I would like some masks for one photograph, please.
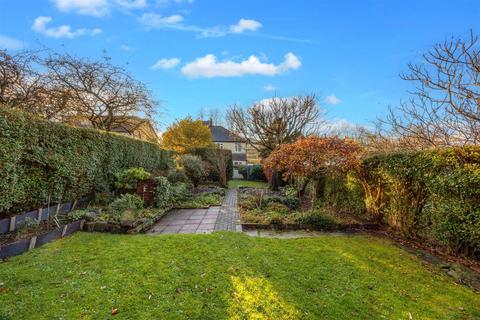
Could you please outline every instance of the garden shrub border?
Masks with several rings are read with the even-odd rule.
[[[450,253],[480,258],[480,146],[466,146],[427,150],[374,155],[363,160],[359,168],[342,180],[337,177],[325,177],[325,192],[320,199],[324,204],[333,206],[339,210],[353,213],[366,212],[374,221],[386,223],[404,236],[418,239],[442,246]]]
[[[141,167],[150,172],[165,172],[174,166],[171,152],[162,149],[156,144],[113,133],[92,129],[74,127],[63,124],[41,120],[32,115],[7,108],[0,108],[0,189],[3,193],[0,197],[0,215],[6,216],[38,208],[47,204],[74,200],[96,192],[111,191],[115,180],[115,174],[131,167]]]

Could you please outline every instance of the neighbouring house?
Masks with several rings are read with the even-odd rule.
[[[234,166],[237,167],[241,165],[251,164],[256,163],[260,163],[260,161],[258,153],[253,147],[249,145],[242,139],[224,127],[219,125],[214,125],[211,120],[207,121],[203,123],[209,127],[212,133],[212,137],[213,141],[218,148],[223,149],[230,150],[232,153],[232,158]]]
[[[121,121],[117,121],[117,124],[110,130],[113,132],[138,139],[145,140],[150,142],[159,143],[159,138],[157,133],[150,120],[145,119],[135,116],[123,116]],[[67,121],[67,123],[75,126],[89,128],[93,128],[92,124],[88,119],[84,117],[77,117],[72,117]]]

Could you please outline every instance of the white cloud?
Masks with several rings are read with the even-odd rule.
[[[54,38],[74,38],[78,36],[86,35],[90,35],[92,36],[100,34],[102,30],[98,28],[92,29],[88,29],[82,28],[74,30],[73,31],[69,25],[63,25],[56,27],[52,27],[48,28],[47,25],[52,21],[52,17],[42,16],[38,16],[34,21],[32,26],[32,30],[43,35]]]
[[[20,41],[13,38],[1,35],[0,36],[0,49],[13,50],[18,50],[24,48],[24,44]]]
[[[242,33],[245,31],[255,31],[263,26],[262,25],[261,23],[255,20],[249,19],[243,19],[242,17],[236,25],[231,25],[230,27],[230,31],[234,33]]]
[[[180,59],[178,58],[170,58],[168,59],[164,58],[159,60],[156,63],[150,67],[150,69],[155,70],[164,69],[164,70],[173,68],[179,64],[180,63]]]
[[[128,45],[124,44],[123,43],[120,47],[121,50],[127,52],[133,51],[136,50],[136,49]]]
[[[358,134],[360,130],[365,129],[369,129],[362,125],[356,124],[349,121],[345,119],[336,119],[334,120],[330,120],[322,124],[319,134],[334,135],[341,137],[352,137]]]
[[[266,84],[263,88],[263,90],[269,92],[277,90],[278,89],[274,86],[269,84],[267,86]]]
[[[116,0],[116,3],[122,7],[126,9],[139,9],[147,7],[147,3],[146,0]]]
[[[140,21],[146,26],[150,28],[159,28],[163,26],[174,25],[179,23],[183,21],[185,19],[180,15],[174,15],[163,17],[160,15],[153,13],[146,13],[141,16]]]
[[[287,53],[284,58],[283,62],[277,65],[270,63],[263,62],[255,55],[250,56],[248,59],[238,62],[231,60],[218,61],[216,56],[211,54],[198,58],[194,61],[188,63],[181,68],[181,73],[190,78],[197,78],[204,77],[208,78],[219,77],[238,77],[246,75],[257,75],[272,76],[292,70],[298,69],[301,65],[300,60],[292,53]]]
[[[106,0],[52,0],[55,4],[58,9],[63,12],[75,12],[80,14],[93,16],[97,17],[101,17],[107,15],[110,9],[110,3]]]
[[[57,9],[63,12],[74,12],[79,14],[92,16],[97,17],[103,17],[109,14],[111,10],[115,7],[128,10],[135,9],[139,9],[143,8],[148,7],[147,0],[51,0],[56,5]]]
[[[333,94],[332,94],[325,97],[324,100],[327,104],[336,105],[340,104],[342,101],[337,97]]]

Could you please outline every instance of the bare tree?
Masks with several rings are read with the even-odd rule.
[[[201,107],[198,113],[198,119],[200,119],[206,121],[211,121],[212,125],[223,125],[225,117],[224,116],[224,112],[219,108],[209,108]]]
[[[259,152],[261,157],[265,158],[274,150],[282,144],[287,143],[291,143],[300,137],[307,136],[316,132],[321,121],[321,112],[314,95],[307,95],[288,98],[274,98],[255,103],[247,108],[243,108],[237,105],[231,106],[227,112],[227,120],[232,131],[244,140],[248,144]],[[277,173],[274,172],[271,187],[275,190],[278,186],[278,180]]]
[[[124,68],[114,65],[106,58],[95,61],[77,58],[67,54],[63,55],[52,54],[45,61],[45,65],[48,71],[46,75],[53,87],[61,87],[70,94],[70,104],[74,107],[72,115],[86,118],[94,128],[110,131],[115,128],[122,128],[128,131],[134,131],[136,127],[132,126],[131,115],[141,115],[150,120],[155,113],[157,103],[153,99],[150,92],[144,84],[134,79]]]
[[[0,51],[0,102],[5,106],[10,107],[14,106],[18,108],[29,110],[32,105],[36,101],[41,90],[41,78],[38,73],[34,70],[33,65],[37,58],[35,54],[31,52],[21,52],[15,55],[11,55],[4,51]]]
[[[243,108],[237,105],[231,106],[227,112],[227,120],[232,131],[234,132],[259,152],[263,158],[267,156],[281,144],[293,142],[299,137],[309,135],[315,133],[321,120],[321,113],[314,95],[303,96],[299,96],[288,98],[274,98],[255,103],[247,108]]]
[[[398,139],[405,147],[414,149],[458,145],[480,144],[480,50],[478,46],[478,37],[471,33],[468,40],[451,39],[435,46],[423,56],[424,64],[408,64],[409,72],[401,75],[403,80],[415,82],[415,87],[411,99],[407,102],[402,102],[396,107],[390,107],[388,117],[379,121],[389,127],[392,135]]]

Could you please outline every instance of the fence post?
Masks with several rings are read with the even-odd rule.
[[[15,230],[16,222],[16,216],[12,216],[11,218],[10,216],[10,220],[9,231],[11,232]]]
[[[33,236],[30,240],[28,251],[33,250],[31,249],[35,248],[36,240],[37,240],[37,236]]]

